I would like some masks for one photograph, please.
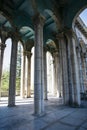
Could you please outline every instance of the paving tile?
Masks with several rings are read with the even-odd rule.
[[[82,120],[78,118],[78,120],[74,120],[76,119],[71,117],[72,116],[68,116],[62,119],[61,120],[62,123],[67,124],[74,126],[78,126],[83,123],[83,120]]]
[[[55,123],[57,124],[52,125],[45,129],[41,129],[44,130],[75,130],[75,127],[70,127],[72,126],[64,125],[59,123]]]
[[[40,130],[48,125],[47,124],[47,123],[39,119],[40,120],[35,120],[31,121],[28,125],[27,123],[27,127],[30,129],[28,130]]]
[[[80,126],[86,129],[87,129],[87,119],[85,123],[82,124],[84,125]]]
[[[45,106],[46,114],[46,115],[42,117],[39,117],[39,118],[32,115],[34,111],[33,99],[24,99],[23,101],[18,100],[17,102],[17,106],[15,107],[10,108],[6,106],[1,106],[3,104],[0,104],[0,126],[0,130],[86,130],[87,128],[87,122],[86,124],[87,116],[87,107],[83,108],[72,108],[68,106],[65,106],[58,104],[58,99],[51,98],[51,99],[46,102],[45,101],[46,108]],[[20,104],[23,102],[24,102],[24,104]]]
[[[87,129],[81,127],[77,130],[87,130]]]

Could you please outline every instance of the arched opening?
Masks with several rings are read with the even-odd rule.
[[[52,95],[53,95],[53,90],[54,82],[53,77],[54,79],[53,72],[53,60],[52,55],[48,50],[46,57],[47,55],[47,86],[48,96]],[[50,97],[48,97],[48,98],[49,98]]]
[[[32,47],[31,52],[32,53],[31,60],[31,96],[34,96],[34,47]]]
[[[46,55],[47,59],[47,84],[48,98],[48,99],[52,98],[51,99],[53,98],[54,100],[54,98],[58,100],[56,101],[58,101],[63,98],[62,95],[63,91],[62,93],[62,87],[59,82],[61,81],[59,81],[60,79],[60,75],[59,70],[60,72],[59,68],[60,70],[59,66],[60,68],[59,57],[60,59],[58,48],[56,44],[52,39],[48,39],[46,43],[47,53]],[[62,105],[62,102],[61,103]]]
[[[1,99],[3,100],[2,96],[3,98],[4,96],[7,102],[8,99],[7,98],[9,95],[9,80],[10,76],[9,78],[10,70],[11,65],[10,67],[11,57],[11,52],[12,42],[11,38],[8,38],[5,43],[6,47],[5,48],[3,60],[3,66],[2,77],[1,84],[2,82],[1,87]],[[23,49],[21,42],[19,40],[18,44],[17,53],[17,58],[16,73],[16,86],[15,90],[16,88],[16,92],[15,96],[20,96],[20,91],[21,87],[20,89],[21,85],[21,63],[22,61],[21,60]]]
[[[3,63],[3,67],[2,76],[2,80],[1,84],[2,82],[1,87],[1,97],[8,97],[9,85],[9,77],[10,65],[11,51],[12,42],[11,44],[11,38],[8,38],[5,43],[6,45],[4,52]]]

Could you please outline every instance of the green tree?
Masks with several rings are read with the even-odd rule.
[[[16,90],[20,90],[20,83],[21,69],[21,46],[22,45],[18,44],[18,48],[17,59],[17,63],[16,76]],[[3,92],[8,91],[9,87],[9,69],[7,69],[3,71],[2,80],[2,84],[1,91],[5,91]]]
[[[9,85],[9,71],[7,70],[5,70],[2,75],[2,84],[1,91],[8,91]]]

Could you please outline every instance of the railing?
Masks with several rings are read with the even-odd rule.
[[[2,91],[1,93],[1,97],[8,97],[8,91]],[[19,96],[20,94],[20,90],[17,90],[16,92],[16,96]]]

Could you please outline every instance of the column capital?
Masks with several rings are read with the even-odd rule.
[[[42,25],[43,26],[45,22],[45,17],[40,14],[37,14],[33,16],[33,23],[36,25],[38,25],[38,23]]]
[[[48,50],[46,46],[44,48],[43,46],[43,51],[46,52],[48,51],[46,50]]]
[[[71,37],[76,36],[76,35],[73,29],[70,28],[68,29],[65,28],[64,30],[64,34],[66,34]]]
[[[57,51],[53,52],[53,54],[52,55],[56,57],[60,56],[59,55],[58,49]]]
[[[0,45],[0,49],[3,50],[5,49],[6,46],[7,45],[1,42]]]
[[[81,52],[81,54],[82,58],[86,58],[86,53]]]
[[[1,37],[1,40],[4,45],[5,43],[5,42],[8,36],[8,33],[6,31],[2,30],[1,31],[1,35],[0,33]]]
[[[77,52],[81,53],[81,47],[79,46],[76,47]]]
[[[64,38],[64,32],[60,32],[62,33],[58,33],[56,36],[57,39],[59,40],[63,38]]]
[[[84,53],[84,58],[87,58],[87,53]]]
[[[33,54],[29,51],[23,51],[23,55],[28,56],[26,57],[31,57],[32,55]]]
[[[15,36],[14,35],[16,34],[12,35],[11,39],[13,40],[11,41],[15,41],[17,43],[18,42],[18,38]]]

